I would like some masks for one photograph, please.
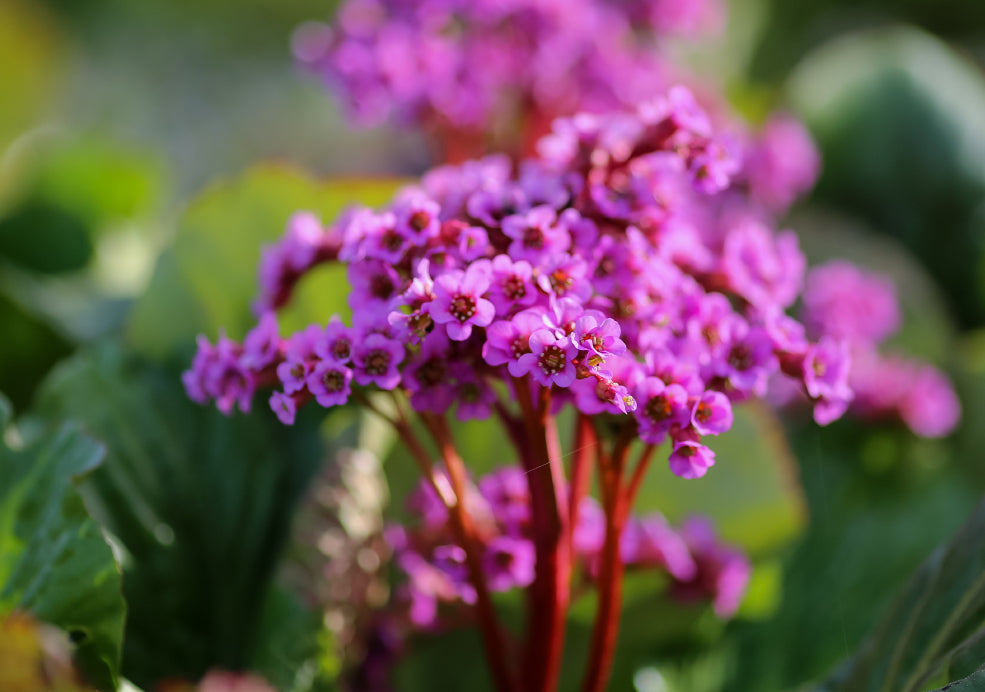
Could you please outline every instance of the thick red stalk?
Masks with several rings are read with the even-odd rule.
[[[549,391],[545,390],[537,408],[531,399],[528,379],[514,381],[527,430],[530,454],[520,454],[526,468],[531,496],[533,535],[536,557],[536,575],[530,590],[528,621],[528,635],[523,667],[525,687],[529,692],[552,692],[557,689],[562,660],[567,612],[570,599],[571,555],[568,535],[567,492],[555,421],[549,414]]]
[[[606,522],[605,538],[597,582],[598,602],[589,653],[589,659],[581,692],[604,692],[610,675],[618,632],[621,607],[624,567],[620,552],[621,538],[629,511],[629,494],[622,491],[622,480],[627,456],[632,438],[628,431],[617,440],[611,456],[600,454],[600,475]]]
[[[482,634],[487,661],[490,667],[496,687],[499,692],[518,692],[519,688],[508,659],[508,647],[505,633],[498,620],[485,579],[481,557],[481,547],[478,543],[474,526],[467,507],[468,481],[464,465],[455,448],[451,433],[444,418],[427,414],[421,414],[441,452],[456,500],[449,509],[458,538],[465,552],[470,581],[476,592],[476,612]]]

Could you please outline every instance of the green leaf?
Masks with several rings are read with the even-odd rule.
[[[335,649],[330,633],[325,627],[321,613],[306,609],[294,595],[278,587],[273,587],[265,599],[260,624],[260,642],[251,660],[251,668],[268,681],[280,692],[306,692],[324,689],[337,674],[339,663],[335,657]]]
[[[82,488],[88,506],[121,546],[125,590],[130,609],[124,653],[124,675],[148,690],[165,677],[197,679],[209,668],[248,669],[254,652],[265,637],[281,635],[262,631],[261,622],[265,598],[287,539],[292,512],[323,456],[316,421],[302,417],[292,429],[279,424],[260,399],[255,414],[224,417],[211,407],[201,407],[186,399],[176,374],[107,348],[77,356],[56,369],[39,391],[38,412],[47,420],[76,419],[107,442],[108,458]]]
[[[212,338],[222,327],[231,337],[240,338],[255,321],[249,307],[257,294],[257,267],[262,245],[273,242],[283,234],[287,220],[295,212],[306,209],[318,214],[324,223],[331,223],[345,207],[355,204],[379,205],[390,199],[400,182],[393,180],[358,180],[318,181],[292,169],[267,165],[250,169],[240,177],[215,183],[192,202],[179,224],[173,247],[162,256],[146,293],[135,305],[127,330],[129,341],[142,353],[159,359],[191,344],[200,332]],[[345,297],[348,292],[343,275],[329,268],[320,268],[302,282],[295,305],[284,316],[284,328],[296,328],[313,321],[326,322],[333,312],[347,312]]]
[[[945,692],[945,690],[951,692],[985,692],[985,671],[979,671],[967,677],[947,685],[934,691],[935,692]]]
[[[755,556],[772,553],[795,538],[804,527],[806,520],[805,506],[796,471],[797,467],[782,429],[774,414],[765,406],[750,402],[736,407],[733,427],[726,433],[709,441],[709,445],[716,453],[716,463],[702,479],[685,480],[674,475],[666,462],[666,450],[659,450],[641,490],[637,506],[638,512],[660,511],[673,523],[693,514],[706,515],[714,520],[723,540],[736,544]]]
[[[985,502],[982,502],[950,542],[937,550],[920,566],[858,651],[831,679],[817,688],[818,692],[921,692],[948,668],[957,657],[970,649],[982,652],[982,640],[985,635]]]
[[[116,689],[126,608],[122,595],[120,571],[110,546],[105,541],[98,525],[89,516],[74,483],[95,469],[104,453],[102,446],[72,426],[64,426],[51,436],[26,449],[15,451],[0,444],[0,615],[15,609],[25,611],[66,631],[74,644],[77,663],[88,680],[104,689]]]
[[[890,27],[839,36],[807,56],[791,76],[790,89],[793,103],[804,117],[822,148],[824,169],[814,198],[863,219],[869,227],[899,239],[922,261],[946,291],[958,318],[965,326],[982,324],[985,316],[985,244],[981,243],[985,226],[985,158],[985,83],[979,68],[937,38],[909,27]],[[947,242],[941,242],[941,228],[948,229]]]

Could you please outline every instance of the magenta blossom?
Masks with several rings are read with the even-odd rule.
[[[578,352],[568,337],[557,338],[551,330],[544,328],[531,333],[529,340],[530,352],[520,357],[518,367],[523,373],[530,373],[534,381],[544,386],[556,385],[560,387],[569,387],[575,379],[576,373],[574,362]]]
[[[354,349],[355,375],[355,380],[359,385],[375,384],[385,390],[394,389],[400,381],[400,374],[397,367],[404,358],[404,348],[397,342],[389,339],[379,334],[371,334],[357,344]]]
[[[489,325],[495,316],[495,308],[491,302],[481,296],[489,289],[491,270],[488,262],[475,262],[464,272],[454,272],[440,276],[435,282],[435,299],[429,305],[429,313],[436,323],[445,325],[449,338],[456,341],[468,339],[472,332],[473,325],[483,327]]]

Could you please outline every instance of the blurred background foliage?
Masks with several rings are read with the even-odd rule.
[[[12,403],[14,426],[3,417],[10,454],[28,460],[57,429],[67,450],[47,452],[65,517],[100,521],[122,577],[127,633],[121,639],[119,600],[76,623],[36,606],[36,617],[98,633],[103,669],[92,681],[105,689],[118,674],[149,690],[166,677],[196,679],[213,667],[257,670],[282,690],[329,689],[341,663],[316,603],[298,598],[278,577],[278,563],[298,533],[292,523],[318,467],[358,439],[373,444],[398,499],[415,480],[409,464],[372,423],[341,412],[326,424],[306,419],[286,435],[259,400],[253,413],[227,419],[187,402],[176,379],[190,357],[195,333],[244,330],[260,245],[279,235],[290,212],[311,207],[328,219],[353,200],[374,204],[386,199],[398,178],[419,173],[429,165],[429,149],[415,133],[391,129],[351,130],[323,88],[292,65],[289,35],[303,21],[330,17],[331,0],[0,0],[0,389]],[[895,344],[950,371],[965,407],[962,427],[946,441],[919,441],[902,427],[841,422],[820,431],[797,417],[752,411],[720,449],[721,465],[699,486],[654,473],[642,499],[674,520],[699,509],[715,516],[725,536],[748,549],[756,561],[751,591],[737,619],[723,628],[707,611],[673,609],[645,583],[627,583],[627,609],[613,688],[655,692],[778,692],[822,678],[853,651],[915,567],[962,523],[985,489],[981,452],[985,439],[985,295],[985,5],[977,0],[733,0],[722,44],[678,47],[681,57],[724,88],[736,109],[756,121],[774,107],[790,108],[807,122],[823,153],[824,171],[814,194],[790,214],[812,263],[845,256],[896,278],[907,321]],[[465,636],[423,641],[398,673],[402,690],[439,689],[475,679],[478,647]],[[295,326],[339,308],[340,275],[312,276],[286,321]],[[456,430],[477,472],[501,462],[481,425]],[[572,613],[571,659],[578,658],[592,604],[586,599]],[[0,575],[31,556],[7,550],[0,536]],[[70,455],[95,455],[93,438],[106,449],[97,469]],[[95,644],[75,641],[81,663]],[[15,600],[0,588],[0,608]]]

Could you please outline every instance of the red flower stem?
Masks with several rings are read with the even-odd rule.
[[[627,495],[621,491],[623,473],[634,431],[628,430],[616,440],[612,455],[600,454],[600,475],[606,520],[605,537],[598,581],[598,603],[589,652],[589,659],[581,692],[604,692],[610,675],[617,637],[621,608],[622,587],[624,568],[620,552],[621,536],[628,516],[629,506]]]
[[[644,448],[640,454],[632,476],[625,490],[627,508],[631,508],[634,503],[651,460],[656,449],[656,445],[648,444]]]
[[[529,692],[553,692],[557,688],[562,662],[567,612],[570,599],[571,555],[568,537],[567,490],[555,422],[549,414],[550,390],[542,389],[537,407],[530,396],[529,379],[523,378],[513,380],[526,426],[530,454],[520,454],[526,468],[531,497],[532,520],[536,558],[536,575],[529,592],[528,633],[524,662],[524,681]]]
[[[519,687],[514,677],[514,672],[508,663],[508,647],[505,632],[498,621],[485,578],[481,556],[481,548],[467,507],[468,485],[467,473],[464,464],[458,454],[447,422],[443,416],[421,413],[422,417],[441,452],[456,500],[449,509],[458,538],[465,552],[470,581],[476,593],[476,612],[482,634],[487,662],[491,670],[496,688],[500,692],[518,692]]]
[[[569,543],[573,540],[574,528],[578,522],[580,501],[589,491],[591,466],[589,462],[592,454],[597,449],[597,440],[590,420],[585,414],[579,414],[576,422],[571,453],[573,455],[569,493],[569,529],[568,533]],[[572,545],[568,550],[574,550]]]

